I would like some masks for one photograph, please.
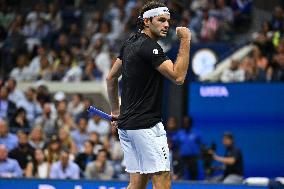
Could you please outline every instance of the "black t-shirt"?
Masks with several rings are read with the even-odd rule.
[[[226,165],[224,173],[224,177],[225,177],[231,174],[243,175],[243,159],[242,155],[241,150],[233,146],[229,147],[228,147],[225,152],[225,157],[234,157],[236,161],[233,165]]]
[[[163,82],[163,78],[159,71],[155,70],[158,66],[168,59],[159,44],[145,34],[141,33],[137,33],[127,40],[122,47],[120,54],[118,58],[122,60],[122,89],[121,100],[120,115],[118,118],[118,127],[122,129],[130,130],[148,128],[152,127],[157,123],[161,121],[162,113],[162,102]]]

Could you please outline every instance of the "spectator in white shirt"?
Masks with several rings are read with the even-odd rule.
[[[30,161],[27,165],[27,167],[25,173],[25,177],[29,178],[31,177],[36,178],[45,179],[49,177],[50,165],[46,160],[46,158],[42,149],[36,149],[34,153],[35,158],[34,161]]]
[[[42,149],[44,148],[46,144],[45,140],[45,136],[43,130],[40,126],[35,126],[31,131],[30,135],[29,136],[29,143],[33,148],[38,149]]]
[[[50,178],[55,179],[79,179],[80,177],[80,169],[78,165],[71,160],[70,161],[69,155],[69,151],[67,150],[62,150],[60,154],[60,160],[52,164],[50,172]]]
[[[31,61],[29,65],[29,71],[31,75],[31,79],[34,80],[36,80],[40,72],[41,65],[40,61],[42,57],[47,57],[50,63],[51,61],[52,63],[52,58],[49,56],[48,58],[46,52],[46,48],[43,46],[39,46],[37,49],[37,56],[34,57]]]
[[[84,105],[82,101],[83,98],[81,94],[77,93],[72,96],[72,100],[68,103],[67,108],[68,112],[75,118],[83,111],[84,111]]]
[[[43,8],[42,3],[37,3],[34,5],[34,9],[30,12],[28,14],[26,17],[25,24],[22,31],[25,36],[30,37],[34,37],[40,21],[40,19],[44,19],[46,15],[43,10]]]
[[[102,149],[100,149],[98,154],[96,160],[87,164],[86,170],[85,171],[85,175],[87,179],[95,179],[104,180],[108,180],[112,179],[114,172],[114,170],[111,164],[108,160],[108,154],[106,150]]]
[[[63,24],[62,15],[61,17],[61,12],[60,12],[56,3],[50,3],[48,6],[48,12],[45,17],[45,18],[49,23],[53,32],[56,32],[60,30]]]
[[[240,65],[238,61],[232,59],[230,67],[224,70],[221,75],[221,81],[224,82],[241,82],[245,81],[245,71],[242,69],[241,69],[239,65]]]
[[[106,39],[102,37],[100,33],[96,33],[92,39],[90,46],[88,50],[88,55],[90,55],[94,58],[97,68],[103,73],[102,80],[104,80],[109,72],[111,65],[111,60],[110,55],[107,49],[108,48],[106,44],[107,44],[107,40]],[[113,38],[112,40],[114,40]]]
[[[89,118],[87,130],[89,133],[94,132],[98,133],[100,137],[100,140],[103,141],[106,136],[110,133],[110,127],[111,129],[109,122],[100,118],[99,116],[95,115],[90,119]]]
[[[35,120],[35,125],[40,125],[43,130],[47,138],[51,138],[52,135],[56,134],[57,131],[55,125],[55,116],[53,115],[52,114],[51,104],[49,103],[44,103],[43,107],[43,111],[41,115]]]
[[[95,62],[97,67],[102,73],[103,74],[102,77],[103,82],[106,78],[110,70],[111,66],[111,60],[110,53],[108,51],[104,50],[100,51],[102,52],[99,52],[95,58]]]
[[[10,77],[14,78],[18,81],[26,81],[30,79],[30,75],[28,65],[27,67],[28,63],[28,59],[27,55],[23,54],[17,57],[17,63],[16,61],[17,66],[13,68],[13,69],[10,74]]]
[[[20,90],[15,87],[17,87],[17,83],[16,79],[12,78],[9,78],[6,82],[6,84],[5,82],[7,88],[9,92],[8,99],[13,102],[13,103],[17,105],[18,102],[24,100],[25,98],[24,93]]]

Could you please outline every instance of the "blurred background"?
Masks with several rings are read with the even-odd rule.
[[[123,154],[120,147],[117,131],[106,121],[96,116],[89,117],[86,110],[91,104],[109,113],[105,79],[118,54],[124,40],[137,32],[136,21],[144,1],[133,0],[0,0],[0,178],[69,179],[117,180],[126,181],[128,177],[124,170]],[[232,183],[236,184],[249,183],[249,179],[258,177],[257,183],[267,185],[272,181],[283,183],[284,157],[284,36],[284,0],[166,0],[165,3],[171,11],[171,26],[168,36],[159,42],[169,58],[175,60],[178,51],[179,43],[175,35],[175,27],[182,26],[190,28],[192,34],[189,71],[184,86],[176,86],[165,79],[164,86],[163,113],[163,122],[167,130],[171,156],[173,179],[177,181],[223,182],[228,171],[234,175],[240,176],[240,180]],[[220,158],[232,157],[236,160],[229,164]],[[2,179],[2,186],[9,186]],[[225,142],[229,139],[230,146]]]

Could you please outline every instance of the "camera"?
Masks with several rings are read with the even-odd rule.
[[[216,143],[212,142],[210,146],[209,147],[203,144],[201,147],[201,158],[203,161],[203,166],[205,173],[206,177],[212,176],[214,172],[214,167],[212,166],[213,160],[214,162],[213,155],[213,154],[216,150]]]

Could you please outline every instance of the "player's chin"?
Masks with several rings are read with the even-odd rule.
[[[167,32],[166,31],[162,31],[161,33],[160,31],[160,37],[166,37],[167,36]]]

